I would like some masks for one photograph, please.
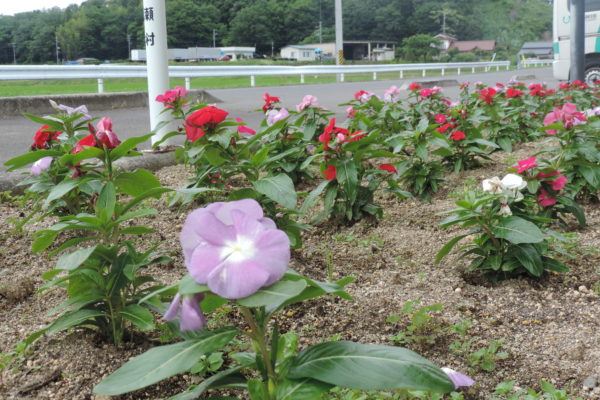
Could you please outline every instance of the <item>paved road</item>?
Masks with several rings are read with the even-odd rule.
[[[309,84],[293,86],[261,87],[210,90],[211,94],[222,101],[218,106],[228,111],[231,117],[241,117],[252,127],[257,127],[263,116],[261,112],[253,111],[263,106],[262,94],[266,92],[280,97],[284,106],[292,110],[305,94],[311,94],[317,97],[320,105],[335,112],[341,120],[345,119],[344,107],[338,105],[343,102],[352,99],[355,92],[362,89],[381,95],[392,85],[401,86],[412,81],[434,80],[439,78],[423,78],[422,79],[355,82],[324,84]],[[7,170],[3,164],[6,160],[26,151],[31,144],[34,132],[39,128],[39,124],[35,123],[24,117],[0,118],[0,172]],[[103,111],[89,110],[95,116],[107,116],[113,119],[113,129],[121,139],[144,134],[149,131],[149,117],[147,108],[132,108]],[[480,81],[489,85],[499,82],[505,83],[515,76],[525,82],[547,82],[552,88],[558,84],[552,76],[551,68],[537,68],[517,71],[505,71],[456,76],[447,76],[442,79],[473,82]],[[458,86],[444,87],[444,93],[451,98],[458,96]]]

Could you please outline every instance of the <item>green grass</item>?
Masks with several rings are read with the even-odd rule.
[[[0,81],[0,97],[69,94],[98,93],[97,79],[74,79],[72,80],[34,80]],[[192,78],[190,83],[192,89],[210,89],[250,87],[250,77],[245,76],[237,77],[222,77]],[[139,79],[104,79],[104,92],[124,92],[147,91],[147,79]],[[272,86],[295,85],[300,84],[300,75],[286,75],[284,76],[255,76],[255,86]],[[306,84],[332,83],[336,82],[336,74],[323,74],[319,75],[305,74],[304,79]],[[345,82],[373,81],[373,73],[356,73],[354,74],[345,74]],[[400,79],[399,72],[378,72],[377,81]],[[403,76],[403,80],[416,79],[422,78],[421,71],[406,71]],[[170,82],[170,87],[185,85],[183,78],[172,78]],[[427,78],[440,76],[440,71],[427,71]],[[457,70],[446,70],[446,75],[455,75]],[[461,70],[462,75],[471,73],[471,68]],[[483,72],[483,69],[477,69],[476,72]]]

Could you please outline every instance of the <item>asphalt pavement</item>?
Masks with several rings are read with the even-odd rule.
[[[353,98],[354,93],[362,89],[381,95],[392,85],[400,87],[405,86],[411,82],[419,82],[445,80],[447,84],[455,81],[459,83],[480,81],[487,85],[492,85],[498,82],[505,83],[514,77],[527,83],[536,82],[546,82],[550,87],[554,87],[559,83],[553,78],[551,68],[530,68],[530,69],[459,75],[448,75],[444,77],[428,77],[424,78],[321,84],[305,84],[301,85],[222,89],[207,91],[212,95],[222,101],[216,105],[229,112],[231,118],[240,117],[252,128],[256,129],[263,118],[260,108],[263,104],[262,96],[265,92],[280,97],[284,107],[293,110],[306,94],[310,94],[318,98],[319,105],[336,113],[341,122],[345,119],[345,107],[338,105]],[[6,171],[5,161],[28,150],[32,142],[34,133],[39,129],[40,125],[24,117],[4,117],[0,116],[0,173]],[[122,140],[129,137],[139,136],[150,132],[148,108],[129,108],[131,109],[95,110],[91,109],[90,113],[94,116],[111,118],[113,122],[113,130]],[[451,99],[458,97],[459,87],[455,85],[442,87],[444,94]],[[409,91],[403,90],[402,95],[406,96]],[[68,104],[73,107],[80,104]],[[149,143],[141,146],[149,147]]]

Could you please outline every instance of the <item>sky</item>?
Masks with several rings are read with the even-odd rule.
[[[44,8],[48,9],[54,7],[65,8],[71,4],[80,4],[85,0],[0,0],[0,14],[7,15],[13,15],[17,13],[44,9]]]

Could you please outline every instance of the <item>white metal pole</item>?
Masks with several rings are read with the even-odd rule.
[[[168,113],[160,113],[163,109],[163,104],[159,102],[155,101],[155,97],[169,89],[167,38],[166,19],[165,0],[143,0],[143,12],[147,63],[148,89],[148,97],[150,117],[150,126],[154,134],[151,140],[153,144],[162,139],[171,129],[166,123],[162,128],[156,129],[159,124],[170,119]],[[169,144],[167,140],[163,145]]]
[[[336,65],[344,65],[343,40],[343,31],[342,8],[342,0],[335,0],[335,37],[336,59]],[[342,76],[338,73],[337,78],[338,82],[343,80]]]

